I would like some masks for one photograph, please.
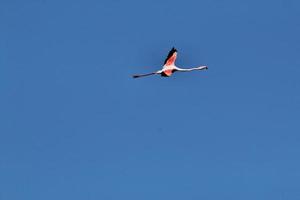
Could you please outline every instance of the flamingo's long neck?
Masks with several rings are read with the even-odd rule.
[[[187,71],[185,72],[196,70],[200,70],[207,69],[207,66],[201,66],[199,67],[190,68],[186,69],[178,68],[178,71]]]

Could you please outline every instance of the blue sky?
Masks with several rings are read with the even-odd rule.
[[[300,36],[300,2],[295,0],[264,0],[240,1],[236,0],[174,1],[164,0],[160,1],[114,0],[89,1],[71,0],[54,1],[40,0],[14,1],[2,0],[0,4],[0,92],[0,200],[34,199],[128,199],[132,200],[199,199],[266,200],[300,199],[300,129],[299,125],[300,105]],[[174,45],[178,50],[177,65],[182,68],[208,64],[209,70],[190,73],[176,74],[170,78],[152,77],[141,79],[132,79],[131,74],[155,71],[160,68],[168,52]]]

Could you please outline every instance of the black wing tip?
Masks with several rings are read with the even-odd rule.
[[[177,49],[173,46],[171,50],[171,52],[177,52]]]

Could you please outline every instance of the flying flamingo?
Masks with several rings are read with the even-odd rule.
[[[142,77],[159,74],[164,77],[169,77],[175,72],[189,72],[195,70],[199,70],[208,69],[208,67],[206,66],[201,66],[193,68],[185,69],[175,66],[175,61],[177,57],[177,50],[173,47],[170,51],[165,61],[162,69],[158,71],[146,74],[133,75],[133,78],[137,78]]]

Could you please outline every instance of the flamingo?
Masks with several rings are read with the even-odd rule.
[[[155,72],[145,74],[141,74],[133,75],[133,78],[138,78],[153,75],[159,74],[163,77],[169,77],[175,72],[189,72],[195,70],[201,70],[208,69],[208,67],[206,66],[202,66],[191,68],[185,69],[175,66],[175,61],[177,57],[177,50],[173,47],[170,51],[165,61],[162,69]]]

